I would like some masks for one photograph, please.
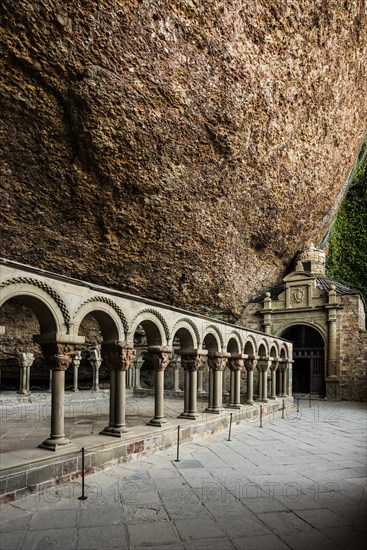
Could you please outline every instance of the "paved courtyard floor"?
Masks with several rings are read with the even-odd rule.
[[[230,442],[227,433],[220,432],[208,438],[201,438],[181,446],[180,462],[176,462],[176,448],[156,453],[86,477],[87,500],[78,500],[81,493],[81,480],[49,489],[37,494],[28,494],[21,499],[1,506],[1,550],[101,550],[147,548],[174,550],[229,550],[336,549],[353,550],[364,549],[367,535],[366,442],[367,413],[364,404],[328,403],[319,401],[309,408],[307,402],[301,402],[301,411],[289,410],[284,420],[279,413],[273,419],[266,418],[261,429],[257,421],[246,420],[233,427]]]

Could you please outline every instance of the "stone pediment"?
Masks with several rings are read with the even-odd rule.
[[[305,284],[309,283],[310,279],[314,279],[314,276],[313,276],[309,273],[302,271],[296,271],[291,273],[283,278],[283,282],[287,284],[288,283],[295,283],[299,284],[300,282],[304,282]]]

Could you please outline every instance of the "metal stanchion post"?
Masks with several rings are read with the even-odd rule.
[[[285,409],[285,401],[283,398],[282,402],[283,400],[282,411],[282,419],[286,418],[285,417],[285,411],[284,413]]]
[[[85,473],[85,451],[84,447],[80,450],[82,450],[82,495],[77,499],[81,500],[85,500],[89,497],[85,496],[85,479],[84,481]]]
[[[179,454],[180,446],[180,425],[178,425],[177,432],[177,455],[176,462],[180,462]]]
[[[297,397],[297,413],[300,412],[299,403],[299,397]]]
[[[263,426],[263,407],[264,406],[260,405],[260,426],[258,427],[262,428]]]
[[[309,408],[313,407],[312,406],[311,397],[311,391],[309,394]]]
[[[229,436],[227,441],[231,441],[231,435],[232,421],[232,417],[233,413],[230,413],[230,417],[229,430]]]

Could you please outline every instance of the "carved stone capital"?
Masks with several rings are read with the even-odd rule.
[[[268,359],[260,357],[257,362],[257,370],[260,372],[265,372],[268,370],[269,366],[271,363],[272,362]]]
[[[225,368],[227,363],[227,356],[211,355],[208,354],[208,367],[214,371],[224,371]]]
[[[55,342],[53,343],[41,343],[41,347],[42,353],[48,365],[51,370],[60,371],[66,371],[70,365],[76,352],[75,351],[75,344],[64,344]]]
[[[181,363],[184,370],[193,371],[197,370],[201,367],[202,361],[202,357],[197,355],[198,356],[186,355],[182,355],[181,358]]]
[[[250,358],[245,361],[245,367],[247,372],[254,371],[257,364],[257,359],[255,358]]]
[[[131,365],[135,357],[135,351],[134,347],[129,344],[125,342],[116,342],[112,343],[108,343],[102,344],[101,349],[101,354],[102,358],[109,370],[127,371]]]
[[[228,360],[228,365],[227,363],[228,368],[232,371],[241,371],[244,366],[244,362],[243,359],[236,358],[230,357]]]
[[[279,365],[279,361],[274,361],[274,359],[271,363],[270,368],[271,371],[276,371],[278,369]]]
[[[20,367],[28,367],[32,366],[33,362],[34,362],[35,356],[33,353],[24,352],[20,352],[19,354],[18,352],[18,362]]]
[[[154,370],[160,371],[164,371],[170,362],[173,354],[173,350],[168,346],[152,346],[148,348],[148,353],[151,364]]]
[[[279,362],[279,367],[278,367],[281,372],[286,372],[288,367],[288,362],[286,362],[282,361],[284,362]]]

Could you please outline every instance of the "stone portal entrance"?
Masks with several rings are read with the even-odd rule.
[[[325,396],[324,355],[324,342],[322,337],[318,331],[306,325],[297,325],[286,330],[282,336],[293,342],[293,357],[294,361],[293,368],[293,382],[292,387],[294,393],[310,393],[321,396]]]

